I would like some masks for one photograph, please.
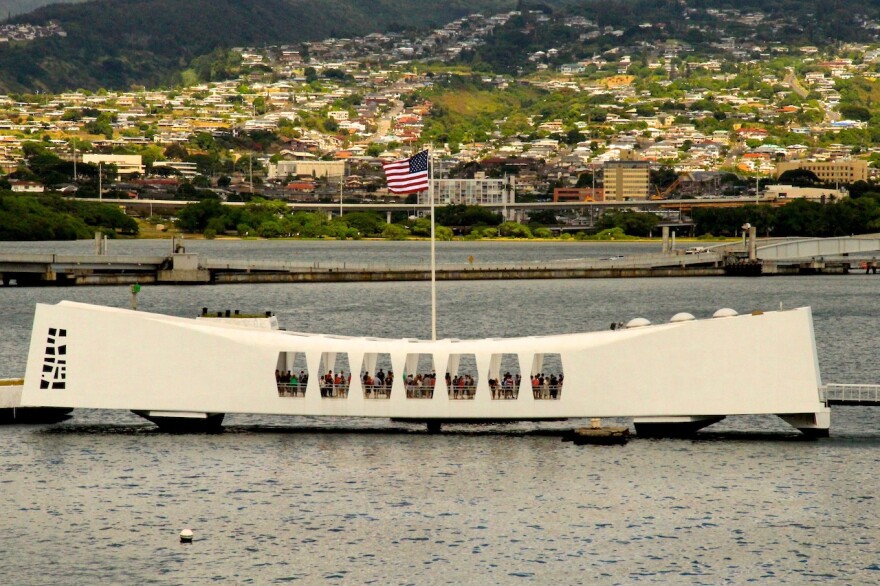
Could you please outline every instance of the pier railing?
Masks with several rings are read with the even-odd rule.
[[[830,405],[873,405],[880,406],[880,385],[852,384],[827,384],[819,388],[820,400]]]

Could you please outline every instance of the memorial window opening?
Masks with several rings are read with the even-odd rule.
[[[445,381],[450,399],[459,400],[470,400],[475,398],[476,391],[478,380],[476,358],[474,354],[450,354],[445,376]]]
[[[309,373],[305,352],[288,351],[280,353],[277,361],[275,374],[277,390],[280,397],[305,397],[306,390],[308,385]]]
[[[347,398],[352,374],[349,365],[348,353],[342,352],[323,352],[321,356],[320,367],[320,378],[319,382],[321,395],[324,398]]]
[[[409,399],[432,399],[436,383],[436,371],[432,354],[414,353],[409,353],[406,357],[403,382],[406,390],[406,397]]]
[[[365,399],[386,399],[390,398],[393,382],[395,375],[393,371],[390,354],[386,353],[365,353],[359,373]]]
[[[521,381],[521,373],[519,359],[516,354],[493,354],[490,359],[488,378],[488,383],[490,390],[490,395],[493,400],[517,400]]]
[[[561,398],[564,379],[561,357],[559,354],[537,354],[533,357],[530,379],[534,400],[557,400]]]

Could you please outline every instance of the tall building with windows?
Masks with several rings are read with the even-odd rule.
[[[486,178],[484,173],[476,173],[474,179],[434,179],[434,191],[435,205],[472,205],[513,203],[515,199],[515,179],[512,175],[497,179]],[[419,203],[429,203],[429,194],[425,192],[419,192]]]
[[[858,159],[848,160],[822,161],[798,160],[781,162],[776,165],[776,178],[786,171],[801,169],[812,171],[823,183],[834,183],[849,184],[859,181],[868,181],[868,168],[867,161]]]
[[[647,199],[649,194],[650,174],[650,162],[639,160],[617,160],[606,162],[603,167],[604,181],[604,195],[606,201],[643,200]]]

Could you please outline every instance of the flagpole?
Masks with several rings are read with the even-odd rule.
[[[429,192],[431,223],[430,226],[431,250],[431,317],[432,341],[436,341],[436,267],[435,244],[435,216],[434,211],[435,207],[434,188],[434,176],[433,153],[429,146],[428,153],[429,179]]]

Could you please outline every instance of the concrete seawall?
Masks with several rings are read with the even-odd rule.
[[[691,267],[689,268],[619,268],[597,269],[518,269],[514,268],[497,270],[437,270],[436,277],[438,281],[546,279],[623,278],[724,276],[724,269],[720,267]],[[217,274],[213,282],[217,284],[307,282],[372,282],[395,281],[430,281],[430,270],[384,271],[334,270],[327,271],[288,273],[233,273]]]

